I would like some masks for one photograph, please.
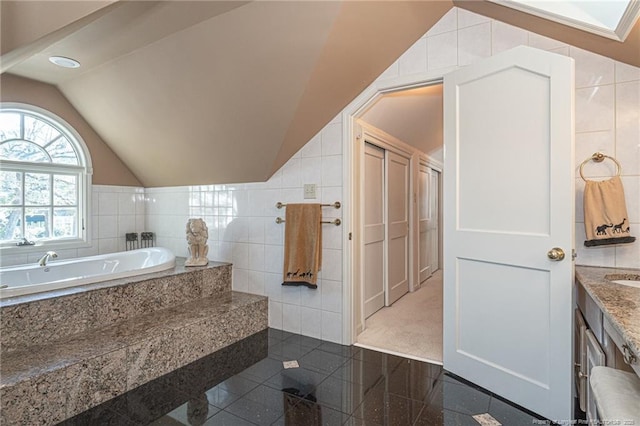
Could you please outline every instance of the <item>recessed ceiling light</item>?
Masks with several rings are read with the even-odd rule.
[[[78,61],[71,58],[64,57],[60,56],[52,56],[48,58],[50,62],[61,67],[68,68],[76,68],[80,67],[80,63]]]

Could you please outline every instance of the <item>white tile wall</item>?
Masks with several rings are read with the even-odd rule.
[[[126,250],[125,234],[131,232],[140,233],[147,230],[145,226],[146,222],[145,189],[141,187],[133,187],[102,185],[92,185],[92,206],[93,238],[92,247],[78,250],[77,256],[86,256],[94,254],[102,254]]]
[[[267,183],[256,183],[165,188],[150,188],[146,190],[147,225],[150,231],[156,231],[158,244],[169,248],[178,256],[188,256],[184,232],[185,224],[190,217],[202,217],[207,223],[209,231],[209,259],[233,262],[233,290],[269,296],[269,322],[272,327],[342,343],[342,228],[325,224],[323,244],[323,262],[318,290],[312,290],[305,287],[282,287],[284,225],[275,223],[276,216],[285,216],[285,210],[275,208],[276,202],[316,202],[331,203],[342,200],[342,125],[339,116],[331,122],[286,163]],[[303,184],[316,183],[316,200],[303,200]],[[323,214],[328,218],[341,217],[341,210],[323,208]]]

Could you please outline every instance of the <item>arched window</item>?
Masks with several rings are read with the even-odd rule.
[[[23,247],[34,245],[76,246],[80,243],[88,242],[87,224],[88,210],[88,191],[90,187],[91,161],[83,141],[74,129],[62,119],[47,111],[30,105],[2,103],[0,107],[0,246]]]

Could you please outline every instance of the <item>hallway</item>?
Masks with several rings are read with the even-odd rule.
[[[357,337],[357,346],[380,350],[432,363],[442,363],[442,311],[443,304],[442,293],[442,270],[438,270],[430,277],[420,289],[412,293],[408,293],[390,307],[384,307],[366,320],[366,330]]]

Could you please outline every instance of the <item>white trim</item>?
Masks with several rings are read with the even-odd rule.
[[[599,26],[579,20],[537,8],[511,0],[489,0],[490,2],[513,9],[551,21],[587,32],[618,41],[623,42],[628,36],[640,15],[640,1],[636,0],[630,0],[625,11],[619,21],[615,29]]]
[[[419,159],[419,164],[422,165],[426,166],[441,173],[443,172],[443,163],[428,156],[429,155],[423,155],[425,154],[421,153],[419,155],[418,161]]]
[[[424,362],[438,365],[442,366],[443,365],[442,361],[432,360],[434,359],[424,358],[404,353],[397,352],[382,348],[377,348],[379,347],[364,344],[355,342],[354,346],[363,348],[392,355]]]
[[[0,102],[0,111],[12,111],[33,115],[50,124],[68,139],[77,154],[79,165],[71,165],[59,163],[37,163],[1,160],[2,165],[7,165],[10,170],[21,164],[30,170],[38,170],[49,173],[62,172],[60,173],[71,172],[78,175],[78,238],[66,239],[59,239],[40,241],[35,245],[18,247],[11,243],[5,243],[0,246],[0,252],[6,255],[28,254],[40,251],[44,248],[70,249],[90,247],[92,242],[92,217],[90,209],[92,202],[91,192],[93,168],[90,153],[81,135],[65,120],[56,114],[40,107],[30,104],[18,102]]]
[[[359,232],[354,231],[363,220],[355,216],[359,209],[353,207],[359,202],[359,191],[353,186],[359,184],[353,177],[359,176],[361,165],[357,163],[358,157],[354,140],[359,125],[356,121],[383,94],[443,83],[443,76],[449,72],[459,68],[456,66],[428,72],[399,77],[381,82],[374,82],[352,101],[342,112],[343,150],[343,193],[344,201],[343,224],[344,228],[343,241],[343,344],[350,345],[355,343],[356,336],[360,332],[353,307],[355,292],[354,283],[361,272],[354,270],[354,257],[360,256],[359,239]],[[348,240],[351,234],[353,239]]]
[[[46,121],[61,125],[54,127],[66,136],[74,146],[77,142],[76,148],[80,148],[77,152],[79,156],[80,165],[86,167],[86,173],[90,175],[93,174],[92,161],[87,147],[83,139],[77,131],[64,119],[52,112],[37,106],[31,104],[14,102],[0,102],[0,111],[7,110],[17,110],[17,112],[24,111],[41,117]]]
[[[357,123],[361,125],[363,132],[363,139],[367,139],[371,141],[371,143],[408,159],[411,159],[412,155],[416,152],[416,148],[413,147],[380,129],[370,124],[358,119]]]

